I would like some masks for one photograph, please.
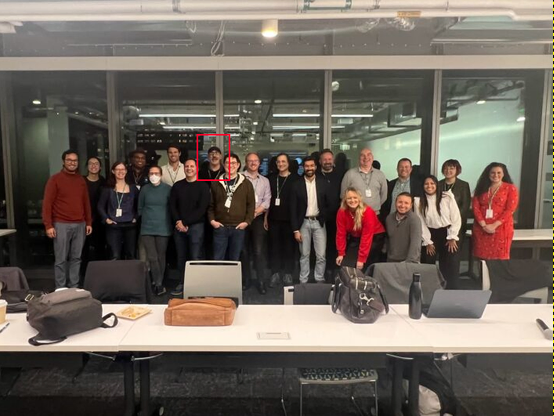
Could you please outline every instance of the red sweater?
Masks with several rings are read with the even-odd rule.
[[[91,210],[86,182],[84,178],[78,173],[70,174],[63,170],[52,176],[46,184],[42,209],[42,218],[46,229],[52,228],[54,222],[69,223],[73,223],[86,222],[86,225],[91,225]]]
[[[341,208],[337,213],[336,224],[337,222],[336,244],[339,256],[346,256],[346,247],[347,233],[355,237],[360,237],[360,244],[358,254],[358,262],[365,263],[369,254],[374,234],[378,234],[386,231],[378,219],[374,211],[367,206],[362,218],[362,229],[354,231],[354,219],[350,212]]]

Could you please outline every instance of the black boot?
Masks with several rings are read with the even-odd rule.
[[[242,288],[243,292],[244,291],[248,290],[251,286],[251,281],[248,277],[248,279],[243,279]]]

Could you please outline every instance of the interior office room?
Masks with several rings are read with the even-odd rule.
[[[0,1],[0,284],[3,268],[20,268],[28,292],[50,293],[55,291],[55,251],[42,217],[46,183],[65,166],[61,155],[69,148],[78,159],[77,175],[88,176],[88,160],[99,161],[101,177],[116,177],[113,166],[120,161],[132,172],[132,152],[144,152],[147,165],[170,165],[168,146],[179,147],[181,164],[192,158],[200,169],[217,147],[224,156],[235,153],[245,169],[247,155],[257,154],[260,176],[277,175],[275,158],[285,152],[296,175],[304,176],[303,159],[331,149],[335,170],[358,169],[362,149],[369,149],[388,182],[398,178],[398,160],[409,158],[413,177],[444,179],[443,162],[454,159],[460,163],[459,175],[473,194],[485,169],[492,161],[504,164],[519,195],[508,258],[523,266],[523,279],[551,262],[552,151],[551,5],[543,0],[480,2],[432,0],[422,2],[375,0],[186,1],[182,0],[30,1]],[[284,278],[271,285],[275,249],[264,239],[266,285],[239,281],[240,302],[231,327],[164,327],[164,310],[171,298],[184,298],[176,246],[169,237],[162,292],[155,285],[147,306],[154,312],[135,321],[121,319],[111,335],[103,338],[110,329],[94,329],[82,341],[79,333],[56,345],[33,347],[10,338],[19,326],[31,334],[24,314],[7,313],[10,326],[0,330],[0,414],[80,415],[312,415],[435,415],[423,412],[424,397],[413,379],[438,378],[456,405],[455,415],[548,415],[551,410],[551,344],[542,337],[534,319],[541,318],[552,328],[552,286],[550,280],[536,290],[497,305],[489,303],[481,320],[410,321],[407,306],[391,303],[390,312],[371,325],[356,325],[331,312],[331,305],[287,305],[287,287],[300,284],[300,252],[295,241],[290,283]],[[458,254],[459,290],[492,290],[486,263],[473,254],[473,229],[479,222],[470,208],[467,229]],[[339,382],[313,385],[298,368],[329,366],[365,371],[366,383]],[[107,253],[94,251],[90,260],[109,260]],[[87,275],[85,262],[79,271],[81,287]],[[103,305],[111,313],[129,305]],[[333,283],[338,269],[332,268],[326,282]],[[135,259],[147,260],[139,248]],[[318,280],[311,271],[308,286]],[[317,261],[313,246],[311,269]]]

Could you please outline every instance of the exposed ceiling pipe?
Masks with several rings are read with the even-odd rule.
[[[439,17],[504,16],[517,20],[551,20],[552,14],[549,1],[541,0],[422,0],[415,5],[408,0],[313,0],[307,3],[303,0],[238,0],[233,2],[218,0],[129,0],[119,1],[4,2],[0,3],[0,21],[128,21],[229,20],[262,20],[266,19],[295,20],[375,18],[414,17],[428,18]]]

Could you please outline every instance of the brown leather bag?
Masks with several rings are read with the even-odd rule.
[[[164,312],[164,321],[165,325],[174,326],[227,326],[232,324],[237,306],[233,300],[226,298],[199,298],[197,299],[170,299],[168,306]]]

